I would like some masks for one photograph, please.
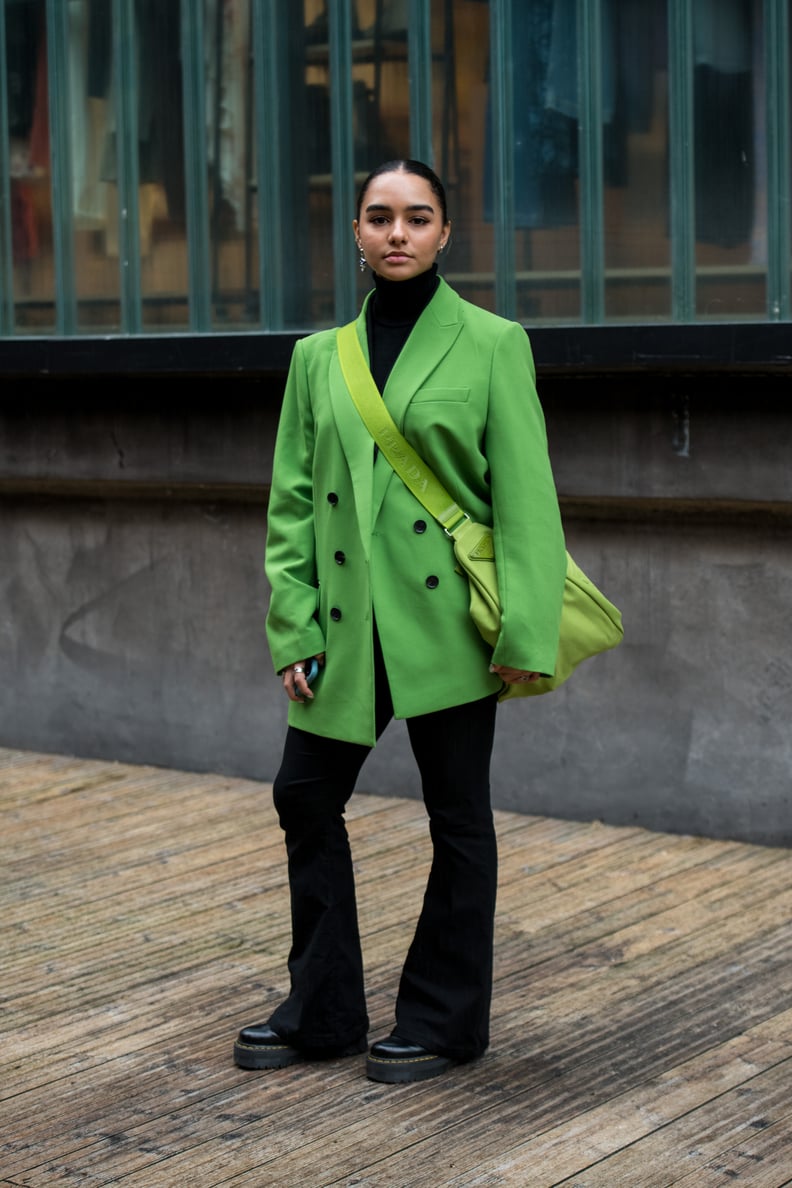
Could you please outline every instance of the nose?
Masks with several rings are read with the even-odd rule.
[[[401,219],[395,219],[391,227],[390,234],[390,239],[393,241],[404,241],[406,238],[406,227]]]

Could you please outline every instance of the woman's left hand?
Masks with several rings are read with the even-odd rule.
[[[532,683],[539,680],[541,673],[518,669],[507,666],[494,664],[490,666],[490,671],[500,676],[503,681],[508,684],[517,683]]]

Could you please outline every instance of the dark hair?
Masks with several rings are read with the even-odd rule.
[[[359,221],[366,192],[373,180],[382,175],[393,172],[404,172],[417,175],[426,181],[438,200],[440,206],[443,224],[448,223],[447,203],[445,189],[437,174],[428,166],[422,162],[411,159],[397,159],[383,163],[372,171],[362,184],[357,199],[356,216]]]

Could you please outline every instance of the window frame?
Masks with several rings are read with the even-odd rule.
[[[670,318],[627,326],[606,319],[603,213],[602,92],[602,0],[576,0],[580,53],[578,87],[584,112],[580,141],[580,320],[530,330],[538,354],[552,367],[630,367],[649,358],[673,368],[690,358],[719,367],[746,363],[774,368],[783,364],[788,352],[769,328],[792,321],[792,117],[790,113],[790,17],[788,0],[763,0],[768,234],[767,302],[764,316],[713,322],[695,317],[697,284],[693,166],[693,0],[668,0],[671,281]],[[259,317],[251,328],[227,331],[214,324],[203,81],[204,41],[203,16],[190,0],[181,0],[187,214],[189,331],[145,333],[137,209],[136,57],[134,43],[134,0],[112,0],[113,48],[119,140],[119,208],[126,212],[119,225],[119,289],[121,329],[100,339],[138,340],[134,360],[170,357],[157,341],[177,339],[180,368],[191,370],[182,353],[202,335],[233,348],[249,336],[259,350],[273,348],[271,367],[278,371],[281,341],[294,342],[304,331],[285,331],[284,294],[289,263],[285,246],[284,196],[278,169],[286,143],[286,117],[281,108],[282,4],[253,4],[251,31],[256,150],[261,182],[257,187],[259,242]],[[67,366],[82,353],[54,348],[59,339],[96,344],[100,338],[79,332],[79,302],[74,286],[74,222],[69,202],[71,191],[67,104],[57,100],[68,93],[67,6],[60,0],[46,0],[52,165],[53,248],[55,269],[54,334],[15,333],[8,142],[0,139],[0,358],[7,367],[27,369],[30,345]],[[354,206],[351,6],[348,0],[328,0],[330,71],[331,155],[334,182],[333,243],[336,265],[335,317],[338,325],[354,316],[357,306],[355,263],[349,248],[349,212]],[[509,38],[514,0],[490,0],[490,72],[493,84],[494,295],[498,313],[513,318],[518,304],[514,258],[513,67]],[[410,133],[415,156],[432,157],[432,47],[428,0],[409,0]],[[0,0],[0,128],[7,128],[5,1]],[[740,345],[750,352],[746,360],[733,353]]]

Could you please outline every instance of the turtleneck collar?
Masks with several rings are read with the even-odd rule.
[[[404,281],[393,281],[374,273],[375,292],[372,301],[372,314],[375,321],[384,324],[414,324],[433,296],[439,284],[437,265],[433,264],[430,269]]]

